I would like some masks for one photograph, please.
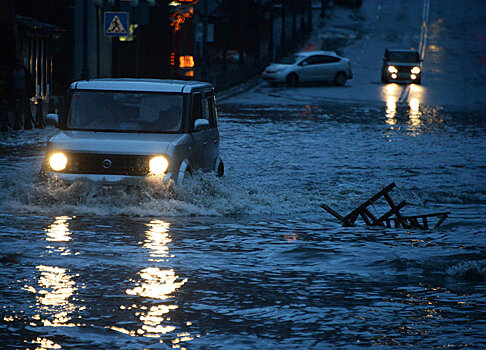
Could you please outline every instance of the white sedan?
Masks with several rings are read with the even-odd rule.
[[[284,59],[277,63],[271,63],[265,70],[262,75],[263,79],[273,85],[279,83],[286,83],[291,86],[294,86],[301,82],[331,82],[342,87],[348,79],[352,79],[353,73],[349,59],[342,57],[331,51],[311,51],[297,53]]]

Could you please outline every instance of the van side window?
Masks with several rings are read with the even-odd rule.
[[[203,118],[204,118],[202,108],[202,100],[201,93],[196,93],[194,94],[193,95],[192,115],[192,121],[193,123],[196,119]]]
[[[211,96],[207,96],[205,99],[204,105],[205,113],[205,118],[208,119],[211,128],[213,128],[217,127],[217,120],[215,106],[215,98],[212,94]]]

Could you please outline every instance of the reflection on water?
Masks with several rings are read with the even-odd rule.
[[[386,103],[386,123],[390,125],[395,125],[397,122],[396,117],[397,107],[398,95],[400,91],[400,88],[398,84],[392,83],[394,84],[388,84],[384,86],[383,91],[384,96]]]
[[[35,296],[37,308],[40,314],[35,315],[33,319],[41,322],[43,326],[50,326],[54,327],[65,326],[71,327],[76,326],[71,320],[71,314],[78,309],[83,309],[78,307],[71,303],[70,299],[74,294],[77,289],[75,281],[73,279],[73,275],[68,274],[66,269],[53,266],[40,265],[35,267],[41,273],[38,279],[37,287],[25,285],[24,289],[36,295]],[[35,326],[35,321],[30,325]]]
[[[53,224],[50,225],[46,231],[47,236],[46,241],[66,242],[71,240],[70,233],[68,225],[68,221],[73,218],[66,216],[60,216],[62,217],[57,217]]]
[[[35,295],[36,306],[35,311],[37,312],[32,318],[30,325],[34,327],[39,325],[54,327],[73,327],[77,325],[72,320],[72,314],[86,308],[77,306],[72,302],[74,296],[78,288],[73,278],[79,275],[70,274],[68,269],[56,266],[48,265],[39,265],[35,267],[40,274],[35,285],[24,285],[23,289]],[[56,217],[54,222],[45,230],[46,234],[46,241],[55,242],[67,242],[71,240],[71,233],[68,227],[68,221],[73,218],[63,216],[61,217]],[[32,343],[38,344],[40,349],[56,348],[57,345],[46,339],[39,338]],[[50,253],[58,253],[61,255],[70,255],[69,249],[61,245],[57,247],[46,246]]]
[[[412,83],[409,87],[410,91],[409,104],[409,124],[412,130],[417,131],[423,123],[422,116],[420,110],[420,102],[423,97],[423,88],[420,86]]]
[[[71,234],[68,223],[73,218],[66,216],[60,216],[55,219],[54,223],[49,226],[45,231],[47,236],[45,240],[52,242],[69,242],[71,239]],[[69,248],[61,244],[56,247],[49,246],[46,248],[52,249],[62,255],[71,255]]]
[[[410,114],[413,115],[418,115],[419,113],[419,111],[420,103],[418,98],[411,98],[409,103],[410,107]]]
[[[35,346],[34,350],[38,350],[57,349],[62,349],[62,347],[58,344],[48,339],[39,337],[31,342],[34,344],[36,344],[36,348]]]
[[[147,349],[180,347],[195,348],[282,349],[287,348],[318,349],[360,347],[424,348],[461,347],[486,348],[484,332],[484,250],[486,123],[483,115],[450,114],[424,106],[424,100],[412,94],[403,102],[399,102],[393,94],[389,108],[396,125],[386,125],[384,114],[386,99],[378,109],[319,107],[317,122],[295,118],[301,108],[264,111],[259,118],[256,111],[236,112],[221,123],[222,131],[229,135],[224,143],[225,161],[231,172],[221,180],[205,176],[193,189],[157,196],[145,186],[136,186],[126,193],[104,194],[82,184],[63,193],[65,197],[81,198],[80,204],[46,205],[40,211],[81,217],[54,217],[46,223],[46,215],[15,215],[34,212],[50,188],[36,193],[38,186],[2,171],[1,193],[19,202],[15,210],[0,210],[1,268],[2,317],[0,342],[13,348],[55,348],[57,343],[67,349]],[[363,225],[344,229],[335,218],[321,211],[319,203],[326,203],[344,213],[392,180],[397,181],[397,197],[413,203],[405,213],[450,211],[454,213],[440,229],[417,232],[401,229],[376,229]],[[409,121],[411,115],[420,119],[420,138],[413,137]],[[22,202],[24,197],[36,197],[36,203]],[[169,212],[171,225],[159,219]],[[57,327],[82,323],[76,327]],[[17,195],[23,187],[27,194]]]
[[[387,84],[383,89],[383,93],[386,103],[386,123],[389,125],[397,125],[397,105],[403,105],[407,99],[409,108],[408,115],[409,120],[407,124],[410,126],[413,131],[417,131],[423,123],[420,107],[421,101],[423,97],[424,89],[420,86],[413,84],[402,86],[404,85],[392,84]]]
[[[396,124],[397,120],[395,119],[396,113],[396,101],[395,97],[391,96],[390,95],[387,99],[386,106],[387,106],[386,110],[386,114],[387,120],[386,119],[387,124],[394,125]]]
[[[410,109],[409,114],[409,124],[413,130],[416,130],[422,124],[421,117],[419,109],[420,105],[418,98],[411,98],[409,102]]]
[[[440,293],[444,292],[448,293],[448,291],[440,291],[440,288],[425,287],[422,285],[417,287],[415,291],[397,289],[398,298],[391,298],[387,301],[394,307],[400,306],[410,323],[409,325],[396,326],[396,332],[402,335],[399,337],[410,335],[426,337],[431,332],[425,327],[420,327],[420,325],[435,323],[439,328],[443,312],[437,305],[437,299]],[[390,336],[382,336],[380,344],[396,344],[397,340]]]
[[[154,305],[148,306],[142,305],[136,313],[142,324],[141,328],[131,331],[118,327],[111,327],[111,329],[133,336],[141,335],[145,337],[150,337],[159,338],[161,335],[175,331],[176,327],[170,324],[170,318],[169,313],[179,307],[173,304],[162,303],[159,301],[166,301],[171,298],[176,291],[187,282],[187,279],[181,279],[175,273],[173,269],[166,269],[156,266],[153,266],[142,269],[138,274],[141,280],[130,280],[137,286],[126,290],[126,294],[151,299],[156,301]],[[161,220],[153,220],[146,226],[149,228],[146,232],[146,238],[143,243],[143,247],[149,250],[150,262],[168,262],[170,257],[168,244],[171,242],[169,231],[170,224]],[[188,333],[182,333],[172,340],[174,347],[179,347],[178,342],[191,340],[194,338]],[[128,307],[122,305],[119,309],[138,309],[137,305],[133,305]]]
[[[160,220],[153,220],[147,225],[150,229],[146,233],[147,238],[144,242],[143,247],[150,251],[150,256],[152,257],[149,261],[159,262],[165,260],[159,258],[167,258],[169,250],[168,245],[171,241],[168,234],[170,224]]]
[[[165,270],[155,267],[149,267],[138,273],[143,281],[140,286],[127,290],[126,293],[130,295],[138,295],[144,297],[165,300],[169,298],[171,293],[175,292],[178,289],[187,281],[187,279],[177,282],[179,276],[176,276],[173,270]]]
[[[298,112],[298,114],[299,118],[307,120],[317,120],[319,115],[319,114],[315,112],[318,112],[318,108],[314,106],[309,105],[305,105],[305,108],[304,108]]]

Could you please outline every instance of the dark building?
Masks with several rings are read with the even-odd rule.
[[[10,84],[10,73],[12,70],[17,56],[19,45],[19,39],[16,31],[15,10],[13,4],[13,0],[4,0],[0,2],[0,40],[2,47],[2,53],[0,56],[0,99],[5,100],[9,98],[10,92],[9,88]]]
[[[0,83],[6,79],[8,71],[17,56],[22,58],[36,80],[37,95],[43,97],[62,94],[72,81],[84,78],[113,77],[136,77],[197,79],[211,81],[221,88],[240,82],[259,72],[268,62],[283,55],[304,39],[308,32],[310,0],[75,0],[1,0],[0,5],[0,38],[7,54],[0,56]],[[122,37],[112,36],[106,31],[110,24],[104,22],[108,12],[123,12],[129,16]]]
[[[72,37],[70,37],[73,15],[71,0],[47,0],[43,1],[27,0],[3,0],[2,7],[10,3],[10,23],[7,30],[1,33],[2,46],[6,42],[8,60],[21,59],[25,65],[30,71],[34,79],[36,96],[44,98],[58,94],[65,89],[71,78],[72,70]],[[15,45],[12,49],[12,40]],[[0,10],[3,15],[6,13]]]
[[[171,75],[170,62],[170,54],[172,50],[172,38],[169,20],[169,2],[165,0],[160,1],[150,0],[134,0],[130,1],[118,0],[109,1],[97,0],[74,0],[74,80],[87,77],[91,78],[106,77],[138,77],[167,78]],[[128,17],[128,23],[122,23],[122,33],[112,37],[107,31],[110,25],[106,20],[110,13],[125,13]]]

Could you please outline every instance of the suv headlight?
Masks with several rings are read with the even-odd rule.
[[[398,71],[398,69],[394,66],[389,66],[388,69],[389,72],[392,73],[397,73]]]
[[[61,171],[65,169],[67,165],[67,157],[62,153],[54,153],[49,159],[49,164],[51,168],[55,171]]]
[[[421,70],[420,69],[418,66],[416,66],[412,68],[411,73],[414,74],[419,74]]]
[[[168,168],[169,163],[167,159],[163,156],[156,156],[151,159],[149,163],[149,169],[151,173],[157,175],[161,175],[165,173]]]

